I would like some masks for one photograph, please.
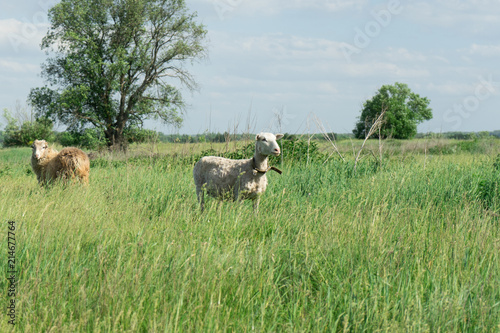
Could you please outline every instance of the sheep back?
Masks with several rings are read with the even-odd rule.
[[[83,183],[88,184],[90,168],[90,162],[87,154],[77,148],[69,147],[61,150],[55,157],[50,160],[45,169],[45,181],[48,182],[59,178],[65,180],[79,178]]]
[[[194,180],[197,192],[200,192],[205,187],[207,194],[214,197],[221,198],[225,198],[231,193],[234,199],[252,199],[264,192],[267,186],[267,178],[265,174],[253,174],[252,159],[236,160],[213,156],[207,156],[200,159],[195,165],[193,171]]]

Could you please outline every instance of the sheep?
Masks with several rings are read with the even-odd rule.
[[[229,197],[236,201],[247,199],[253,200],[253,209],[257,214],[260,198],[266,189],[267,185],[267,180],[266,173],[271,170],[282,173],[278,168],[268,166],[268,155],[280,156],[280,149],[276,141],[282,138],[284,134],[260,133],[255,138],[256,142],[255,153],[251,159],[236,160],[213,156],[207,156],[200,159],[195,165],[193,169],[193,174],[197,197],[199,202],[202,213],[204,209],[204,192],[213,197],[221,199]]]
[[[88,184],[89,173],[90,169],[90,162],[87,154],[78,148],[70,147],[65,148],[58,152],[57,150],[50,148],[45,140],[35,140],[32,145],[33,151],[31,159],[32,168],[37,177],[38,182],[43,185],[59,178],[64,180],[71,179],[78,177],[83,184]]]
[[[58,153],[58,151],[48,147],[47,141],[43,140],[35,140],[31,146],[33,150],[31,158],[31,164],[33,171],[37,177],[37,181],[42,184],[44,177],[44,168],[50,160],[52,160]]]

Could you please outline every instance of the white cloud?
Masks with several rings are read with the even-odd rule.
[[[375,61],[370,61],[354,63],[349,64],[342,67],[341,72],[345,74],[346,76],[354,78],[364,78],[373,77],[380,78],[381,81],[388,79],[397,80],[404,80],[421,78],[425,78],[430,76],[429,70],[425,68],[421,68],[383,61],[373,60]]]
[[[337,85],[332,82],[325,81],[321,81],[316,83],[316,90],[323,93],[335,95],[336,93],[337,95],[339,91]]]
[[[479,34],[495,34],[500,26],[500,13],[498,5],[498,1],[484,0],[440,0],[435,2],[425,1],[413,2],[406,5],[404,11],[408,19],[417,22],[423,26],[437,27],[450,29],[452,28],[464,34],[474,35]]]
[[[336,12],[346,10],[362,10],[368,4],[368,0],[281,0],[197,0],[199,2],[212,5],[221,18],[231,13],[237,13],[240,15],[276,15],[288,10],[325,10],[331,12]]]
[[[428,61],[429,57],[421,52],[417,51],[412,51],[405,48],[398,48],[390,47],[381,55],[387,60],[393,62],[411,62],[420,63]]]
[[[266,57],[278,60],[300,60],[335,59],[343,59],[343,55],[340,51],[340,43],[338,42],[326,39],[294,36],[281,34],[268,34],[255,37],[249,37],[236,42],[235,47],[245,53],[249,52],[263,55]]]
[[[15,19],[2,19],[4,20],[0,20],[0,39],[4,39],[8,38],[11,34],[15,33],[19,33],[22,22],[19,21]]]
[[[476,33],[488,29],[488,25],[499,23],[500,16],[497,0],[439,0],[435,1],[425,0],[398,0],[408,18],[426,25],[445,27],[454,27],[465,24],[466,28]],[[387,0],[375,4],[367,0],[190,0],[193,2],[211,6],[221,20],[236,14],[240,16],[254,16],[258,15],[271,16],[276,16],[290,10],[298,11],[305,10],[312,10],[320,12],[369,12],[379,6],[387,6],[391,0]]]
[[[4,51],[8,50],[10,51],[19,52],[29,50],[40,50],[39,46],[48,29],[48,25],[45,23],[39,23],[37,24],[29,22],[23,22],[19,20],[10,18],[12,19],[0,19],[0,48]]]
[[[476,55],[488,57],[496,57],[500,56],[500,45],[486,45],[472,44],[468,52],[472,55]]]
[[[470,94],[474,91],[474,85],[461,82],[447,81],[447,82],[435,84],[436,83],[428,83],[425,87],[426,90],[436,93],[445,95],[458,96],[462,96]]]
[[[218,82],[224,82],[223,86],[227,88],[235,87],[245,82],[243,78],[250,78],[261,81],[261,85],[266,81],[316,81],[320,82],[316,87],[316,91],[324,91],[337,92],[341,89],[336,86],[329,86],[325,82],[340,82],[351,79],[369,78],[384,81],[402,81],[427,79],[431,77],[435,67],[442,68],[443,58],[429,54],[404,48],[389,47],[375,52],[364,50],[355,61],[347,64],[340,47],[341,43],[333,40],[297,36],[281,34],[265,34],[260,36],[242,37],[235,40],[228,35],[214,34],[214,38],[219,46],[217,54],[212,54],[212,60],[219,61],[228,75],[238,75],[241,79],[228,83],[219,77]],[[239,65],[231,59],[237,59],[246,66]],[[357,84],[353,82],[348,84]]]
[[[28,63],[23,63],[15,61],[11,61],[3,59],[0,59],[0,71],[1,71],[5,73],[39,73],[40,71],[40,66]]]

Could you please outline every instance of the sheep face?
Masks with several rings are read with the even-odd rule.
[[[275,135],[271,133],[259,133],[256,137],[256,152],[262,155],[271,155],[280,156],[280,148],[277,141],[283,137],[283,134],[277,134]]]
[[[39,160],[44,157],[45,154],[48,147],[48,143],[44,140],[35,140],[32,145],[33,153],[33,157]]]

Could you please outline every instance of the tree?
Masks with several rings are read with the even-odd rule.
[[[3,136],[3,146],[7,147],[12,146],[29,146],[34,140],[39,139],[53,140],[54,134],[52,129],[53,125],[52,121],[46,117],[38,118],[34,120],[29,120],[25,117],[16,117],[18,118],[13,117],[8,109],[3,109],[3,116],[7,122]]]
[[[394,85],[385,85],[381,87],[376,95],[365,102],[359,119],[353,132],[356,138],[364,139],[374,122],[381,113],[383,109],[387,109],[380,132],[381,137],[390,137],[398,139],[406,139],[414,137],[417,132],[417,125],[425,120],[432,119],[432,110],[428,106],[430,102],[427,98],[421,97],[410,90],[406,84],[396,82]],[[378,132],[373,136],[378,137]]]
[[[205,56],[204,42],[206,34],[204,26],[195,22],[196,13],[188,13],[184,0],[63,0],[49,10],[50,27],[41,44],[42,49],[54,54],[42,67],[42,75],[49,85],[31,90],[29,100],[39,115],[45,115],[68,126],[69,130],[83,130],[90,127],[103,129],[108,147],[125,149],[127,141],[124,134],[129,127],[142,126],[145,119],[161,120],[166,123],[180,125],[184,109],[184,103],[179,90],[173,84],[180,84],[192,90],[197,86],[193,77],[183,66],[186,61],[194,61]]]

